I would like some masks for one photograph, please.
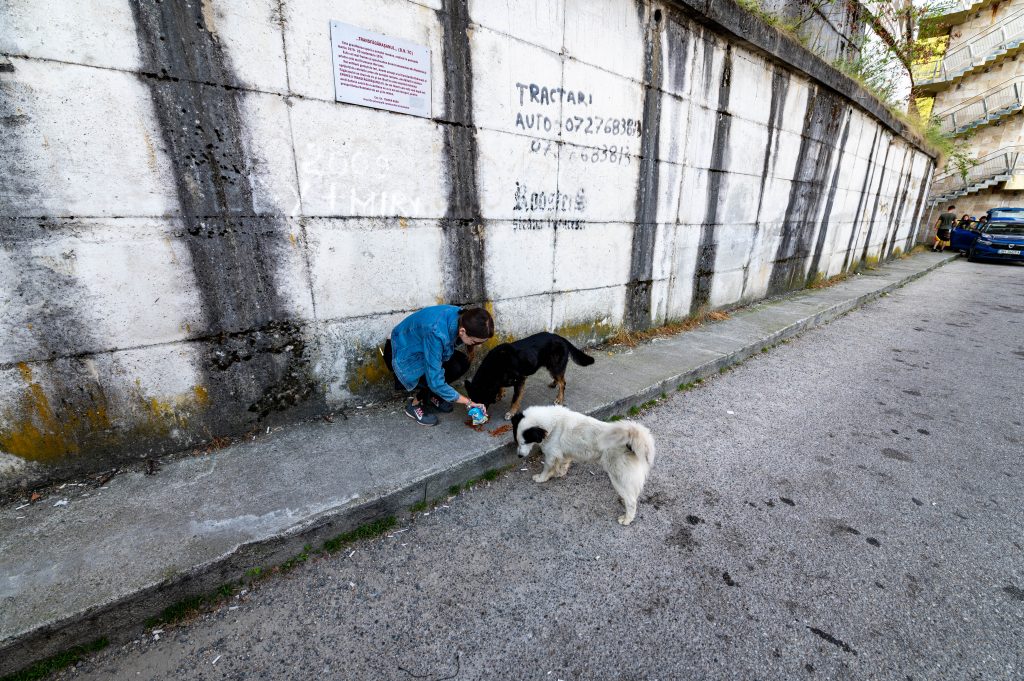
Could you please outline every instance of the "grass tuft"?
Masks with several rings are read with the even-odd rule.
[[[397,519],[393,516],[387,517],[361,526],[351,531],[339,535],[325,542],[323,546],[323,550],[328,553],[332,553],[336,552],[346,545],[356,541],[375,537],[385,533],[394,527],[397,523]]]
[[[98,652],[109,645],[108,639],[104,637],[83,645],[77,646],[35,663],[19,671],[2,677],[0,681],[34,681],[48,677],[58,671],[74,664],[86,656]]]
[[[640,343],[659,337],[666,337],[675,335],[679,333],[691,330],[711,321],[722,321],[729,318],[729,314],[723,311],[715,310],[706,310],[689,316],[681,320],[670,322],[662,326],[640,331],[621,331],[609,339],[608,343],[614,345],[624,345],[630,347],[634,347]]]

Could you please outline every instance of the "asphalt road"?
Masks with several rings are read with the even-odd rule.
[[[1024,390],[1024,267],[974,264],[961,259],[869,305],[668,400],[639,417],[654,433],[660,450],[634,525],[624,529],[615,520],[620,511],[607,477],[598,468],[574,467],[566,478],[537,486],[529,477],[541,468],[537,459],[416,519],[390,534],[267,580],[219,610],[125,646],[106,650],[60,675],[65,678],[597,679],[737,678],[1018,679],[1024,677]]]

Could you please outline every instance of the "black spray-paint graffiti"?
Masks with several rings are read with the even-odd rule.
[[[539,86],[534,83],[525,84],[517,82],[516,86],[519,91],[520,106],[530,102],[544,105],[565,103],[586,106],[593,104],[593,95],[582,91],[556,87],[549,88],[545,86]]]
[[[515,219],[513,222],[513,231],[539,231],[548,228],[555,230],[565,230],[580,231],[585,229],[586,222],[582,220],[552,220],[530,219]]]
[[[516,116],[515,127],[525,132],[566,133],[577,133],[585,135],[604,135],[634,137],[641,137],[642,131],[642,122],[637,119],[622,117],[582,116],[569,116],[561,120],[553,119],[545,114],[517,112]]]
[[[515,190],[513,211],[518,212],[546,211],[573,212],[581,213],[586,210],[587,202],[585,191],[582,187],[573,194],[566,193],[559,190],[548,192],[529,191],[525,181],[521,182],[517,181]]]

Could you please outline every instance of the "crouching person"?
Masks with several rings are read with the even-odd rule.
[[[439,305],[422,309],[408,316],[394,328],[383,349],[384,362],[394,375],[396,389],[404,389],[412,392],[404,410],[405,414],[421,425],[432,426],[439,422],[434,412],[451,413],[455,402],[465,405],[467,409],[478,406],[449,385],[468,371],[475,347],[495,335],[492,316],[482,308],[461,309],[450,305]],[[454,349],[460,344],[465,347],[466,353]]]

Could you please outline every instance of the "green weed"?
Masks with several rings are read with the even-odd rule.
[[[104,637],[83,645],[77,646],[35,663],[17,672],[1,677],[0,681],[34,681],[48,677],[58,671],[76,663],[86,656],[101,650],[109,645],[108,639]]]

